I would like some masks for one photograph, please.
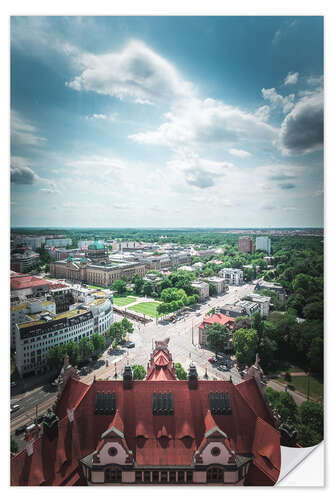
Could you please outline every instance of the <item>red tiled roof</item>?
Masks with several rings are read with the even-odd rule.
[[[14,290],[36,287],[45,285],[49,285],[50,283],[49,281],[43,280],[34,276],[20,275],[22,276],[17,276],[11,277],[11,289]]]
[[[50,442],[46,435],[35,442],[33,455],[29,458],[24,451],[11,458],[11,484],[48,485],[57,485],[65,483],[69,476],[75,473],[79,460],[94,451],[101,439],[101,435],[108,429],[113,421],[117,420],[117,429],[120,424],[117,419],[121,419],[125,440],[138,465],[190,465],[195,452],[202,441],[205,433],[215,425],[227,435],[229,447],[237,453],[253,453],[255,458],[251,474],[263,478],[258,484],[275,482],[278,476],[280,465],[279,433],[263,419],[265,402],[263,398],[259,399],[257,385],[250,379],[243,382],[241,390],[230,381],[213,381],[199,380],[197,389],[190,391],[187,381],[175,380],[160,381],[152,380],[133,381],[132,390],[124,390],[122,380],[96,381],[86,390],[85,384],[71,380],[65,389],[57,409],[60,420],[58,426],[58,438]],[[172,392],[174,401],[174,415],[154,416],[152,412],[152,393],[165,393]],[[228,392],[230,396],[232,415],[210,415],[209,392]],[[116,393],[117,412],[115,416],[95,414],[95,401],[97,392]],[[67,416],[61,417],[68,406],[75,406],[74,423],[69,423]],[[162,435],[170,437],[167,445],[161,439]],[[248,402],[253,399],[257,402],[250,406]],[[144,442],[136,438],[144,435]],[[194,439],[183,439],[188,436]]]
[[[54,283],[50,284],[50,289],[66,288],[69,288],[69,286],[65,284],[57,283]]]
[[[204,328],[209,325],[215,324],[216,323],[220,324],[225,325],[229,323],[234,323],[235,319],[235,318],[226,315],[221,313],[217,314],[214,314],[210,316],[205,316],[199,328]]]

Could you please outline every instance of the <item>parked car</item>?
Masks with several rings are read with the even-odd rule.
[[[16,412],[20,407],[20,405],[16,404],[12,405],[10,408],[10,412],[13,413],[11,412]]]
[[[228,371],[229,370],[227,366],[223,365],[222,366],[222,370],[224,371]]]
[[[134,343],[130,341],[129,341],[125,343],[123,347],[132,348],[136,347],[135,346],[135,343]]]
[[[27,426],[25,425],[23,425],[19,427],[15,430],[15,434],[18,435],[25,431]]]
[[[213,358],[209,358],[208,361],[212,364],[216,363],[217,361],[217,360],[214,356]]]

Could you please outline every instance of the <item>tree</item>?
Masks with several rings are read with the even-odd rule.
[[[133,277],[133,279],[132,281],[134,285],[134,292],[139,295],[142,291],[142,289],[144,282],[143,278],[136,273]]]
[[[322,301],[318,301],[316,302],[310,303],[306,305],[303,309],[303,316],[305,319],[314,320],[316,319],[321,320],[323,319],[324,310]]]
[[[95,333],[91,336],[91,340],[94,346],[94,350],[95,352],[99,352],[104,351],[104,350],[106,347],[106,340],[104,336],[97,333]]]
[[[251,320],[251,327],[257,331],[259,338],[259,342],[261,341],[263,334],[263,322],[259,312],[255,312],[252,317]]]
[[[186,380],[187,378],[187,374],[185,370],[181,364],[180,363],[176,363],[174,364],[175,372],[176,376],[178,380]]]
[[[215,284],[211,283],[209,283],[209,296],[217,295],[217,289]]]
[[[79,349],[80,357],[84,360],[86,359],[93,354],[94,350],[94,345],[92,341],[87,337],[84,337],[79,340],[78,346],[79,344]]]
[[[115,291],[120,295],[126,293],[126,283],[124,280],[120,279],[114,281],[112,286]]]
[[[10,452],[14,454],[18,453],[19,448],[18,447],[17,441],[11,436],[10,443]]]
[[[253,329],[242,329],[242,328],[233,333],[233,344],[237,361],[241,363],[245,364],[249,366],[253,364],[258,349],[259,337],[257,331]]]
[[[323,338],[317,337],[312,340],[309,353],[308,352],[308,357],[310,361],[310,366],[312,371],[321,375],[322,375],[323,371],[323,351],[324,347],[323,342]]]
[[[292,396],[287,392],[279,392],[279,399],[275,406],[281,418],[281,422],[285,422],[289,419],[294,422],[296,421],[298,413],[297,405]]]
[[[69,341],[68,343],[62,345],[66,346],[66,353],[68,354],[69,358],[70,364],[74,366],[78,363],[79,359],[79,355],[80,355],[79,351],[79,347],[77,343],[73,341]]]
[[[206,335],[207,339],[207,343],[215,353],[224,352],[225,348],[225,345],[229,339],[230,334],[226,326],[218,323],[213,324],[208,326],[205,330]]]
[[[152,283],[149,281],[144,281],[143,287],[142,288],[142,292],[144,295],[151,296],[154,290]]]
[[[300,419],[302,424],[309,427],[313,430],[317,432],[322,436],[323,434],[323,405],[319,404],[312,401],[305,401],[300,405],[299,409]]]
[[[143,380],[146,376],[146,372],[145,368],[141,365],[133,365],[132,367],[133,375],[133,379],[136,380]]]
[[[123,328],[125,332],[129,333],[133,333],[134,332],[134,328],[132,323],[125,317],[124,317],[121,322]]]
[[[115,349],[119,344],[123,343],[124,339],[126,335],[126,332],[122,323],[123,322],[115,322],[111,324],[111,325],[108,333],[112,343],[112,348]]]
[[[60,348],[60,347],[61,346],[57,345],[55,346],[50,348],[47,353],[46,358],[48,366],[52,369],[56,369],[60,367],[63,361],[62,351],[61,353]]]

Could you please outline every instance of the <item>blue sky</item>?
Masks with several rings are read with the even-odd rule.
[[[11,17],[11,224],[15,226],[198,227],[323,226],[323,19],[319,17],[273,17]]]

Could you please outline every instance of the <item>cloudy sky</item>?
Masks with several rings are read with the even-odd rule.
[[[13,226],[146,227],[264,227],[323,226],[323,19],[317,17],[12,17],[11,22],[11,222]]]

